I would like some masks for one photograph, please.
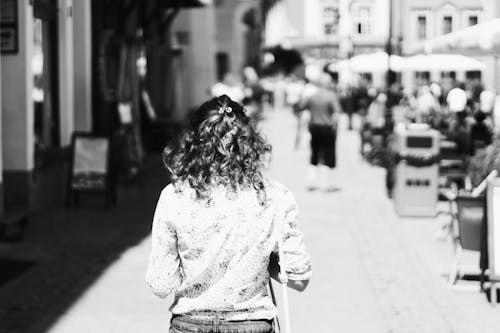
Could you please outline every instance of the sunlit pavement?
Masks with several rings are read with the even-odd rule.
[[[476,291],[448,290],[447,275],[451,260],[451,243],[436,240],[435,235],[443,218],[400,218],[395,214],[393,204],[385,195],[383,170],[369,165],[361,159],[358,153],[359,142],[357,132],[341,130],[338,139],[337,185],[342,189],[337,192],[307,192],[305,186],[305,173],[308,161],[308,142],[303,141],[297,151],[293,149],[296,125],[294,117],[288,109],[269,112],[263,124],[263,131],[273,146],[274,156],[269,176],[283,182],[295,193],[300,209],[302,227],[313,264],[313,277],[307,290],[301,294],[290,290],[292,326],[294,332],[453,332],[498,332],[500,328],[500,306],[492,308],[484,295]],[[50,332],[166,332],[170,318],[168,309],[172,301],[171,297],[161,300],[152,295],[143,281],[149,247],[149,238],[139,245],[125,252],[52,328]],[[471,263],[478,260],[477,256],[471,254],[465,259]]]

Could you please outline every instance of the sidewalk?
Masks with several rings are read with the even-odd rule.
[[[70,209],[61,208],[45,212],[31,217],[24,240],[12,243],[0,242],[0,258],[32,261],[36,263],[21,275],[6,284],[0,286],[0,333],[44,332],[88,289],[109,265],[118,260],[123,252],[141,242],[150,232],[152,214],[160,191],[166,182],[159,158],[155,161],[149,161],[145,164],[147,176],[142,187],[138,184],[118,188],[118,205],[106,211],[101,197],[89,198],[82,196],[80,206]]]
[[[301,220],[306,239],[313,261],[313,278],[309,287],[303,294],[291,293],[292,325],[295,332],[424,332],[498,332],[500,325],[500,309],[491,307],[484,295],[477,292],[452,291],[447,289],[447,275],[452,256],[451,244],[447,241],[439,243],[434,237],[441,224],[439,218],[400,218],[396,215],[392,201],[387,198],[384,183],[385,170],[365,163],[359,155],[359,134],[355,131],[347,131],[344,117],[338,139],[338,185],[343,190],[333,193],[312,193],[305,191],[305,171],[307,166],[308,150],[305,143],[298,154],[293,154],[291,147],[294,133],[266,130],[275,147],[275,158],[271,175],[289,185],[293,190],[302,209]],[[293,118],[285,114],[279,114],[268,124],[267,128],[293,128]],[[472,264],[478,262],[478,257],[473,255],[466,258]]]
[[[313,277],[307,290],[303,293],[289,292],[293,331],[298,333],[365,332],[428,333],[453,332],[498,332],[500,328],[500,306],[492,308],[484,295],[477,292],[452,291],[447,289],[447,274],[451,259],[451,244],[435,241],[434,235],[439,226],[439,219],[400,218],[395,214],[393,204],[385,195],[384,170],[366,164],[358,155],[359,142],[357,132],[340,130],[338,142],[338,184],[342,191],[331,193],[305,191],[305,174],[308,158],[308,146],[304,141],[299,151],[293,151],[295,120],[289,110],[278,110],[270,113],[263,125],[263,131],[273,145],[273,161],[269,176],[283,182],[295,193],[301,213],[301,222],[307,246],[313,260]],[[77,332],[166,332],[170,316],[168,310],[173,298],[158,299],[150,292],[143,281],[150,244],[148,238],[122,254],[49,330],[54,333]],[[155,190],[140,199],[144,204],[136,218],[149,218],[159,186],[155,184]],[[123,218],[132,213],[123,205]],[[467,259],[472,262],[478,258],[470,255]]]

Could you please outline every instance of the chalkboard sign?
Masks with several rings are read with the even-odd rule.
[[[68,183],[68,206],[79,192],[103,192],[106,196],[106,204],[112,195],[113,202],[115,193],[110,170],[110,160],[111,146],[109,138],[85,133],[78,132],[73,134],[72,143],[72,147],[70,175]]]

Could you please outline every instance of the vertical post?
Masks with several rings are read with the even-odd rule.
[[[494,86],[493,90],[495,93],[496,96],[499,92],[498,85],[498,79],[497,75],[498,69],[498,58],[499,56],[495,54],[493,57],[494,61],[493,63],[494,81]]]
[[[92,32],[91,19],[91,1],[77,1],[73,2],[74,42],[74,91],[78,93],[74,93],[74,126],[76,131],[90,131],[92,128],[92,40],[91,36]]]
[[[4,141],[2,138],[2,104],[1,79],[0,81],[0,220],[1,221],[3,220],[4,216],[4,203],[3,182],[3,147]],[[1,77],[1,61],[0,63],[0,79]],[[1,229],[1,222],[0,221],[0,229]],[[0,238],[1,236],[1,231],[0,233]]]
[[[386,78],[386,91],[387,97],[385,113],[385,123],[386,131],[385,135],[387,136],[392,130],[393,126],[392,122],[392,112],[390,108],[391,99],[389,95],[390,94],[391,76],[391,65],[392,43],[392,25],[393,7],[392,9],[393,4],[392,0],[388,0],[389,8],[389,20],[388,35],[386,47],[386,51],[388,58]]]
[[[392,44],[392,0],[388,0],[389,6],[389,20],[388,33],[388,37],[386,47],[386,52],[388,56],[388,60],[386,78],[386,89],[389,89],[391,82],[390,83],[391,78],[390,76],[391,68],[391,64]]]
[[[74,91],[73,68],[73,0],[59,0],[59,47],[59,78],[60,86],[59,104],[60,126],[60,138],[61,146],[65,146],[70,144],[72,134],[74,130]]]
[[[2,73],[1,77],[2,83],[2,135],[1,140],[3,147],[4,176],[3,181],[5,192],[5,207],[12,206],[29,206],[31,175],[34,165],[34,111],[32,94],[33,86],[33,77],[31,65],[33,50],[33,8],[28,1],[17,1],[17,19],[18,51],[13,54],[2,54],[1,59]]]
[[[498,74],[498,56],[494,54],[493,59],[493,71],[494,81],[493,85],[494,85],[493,89],[495,96],[495,101],[497,100],[499,92],[498,83],[497,72]],[[495,107],[493,109],[493,118],[492,116],[494,128],[497,129],[500,125],[500,123],[498,122],[500,110],[496,107],[497,103],[496,102],[494,103]]]

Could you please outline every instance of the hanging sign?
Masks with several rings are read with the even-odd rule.
[[[17,0],[0,0],[0,47],[1,53],[7,54],[9,53],[13,54],[18,52],[18,31],[17,4]]]

